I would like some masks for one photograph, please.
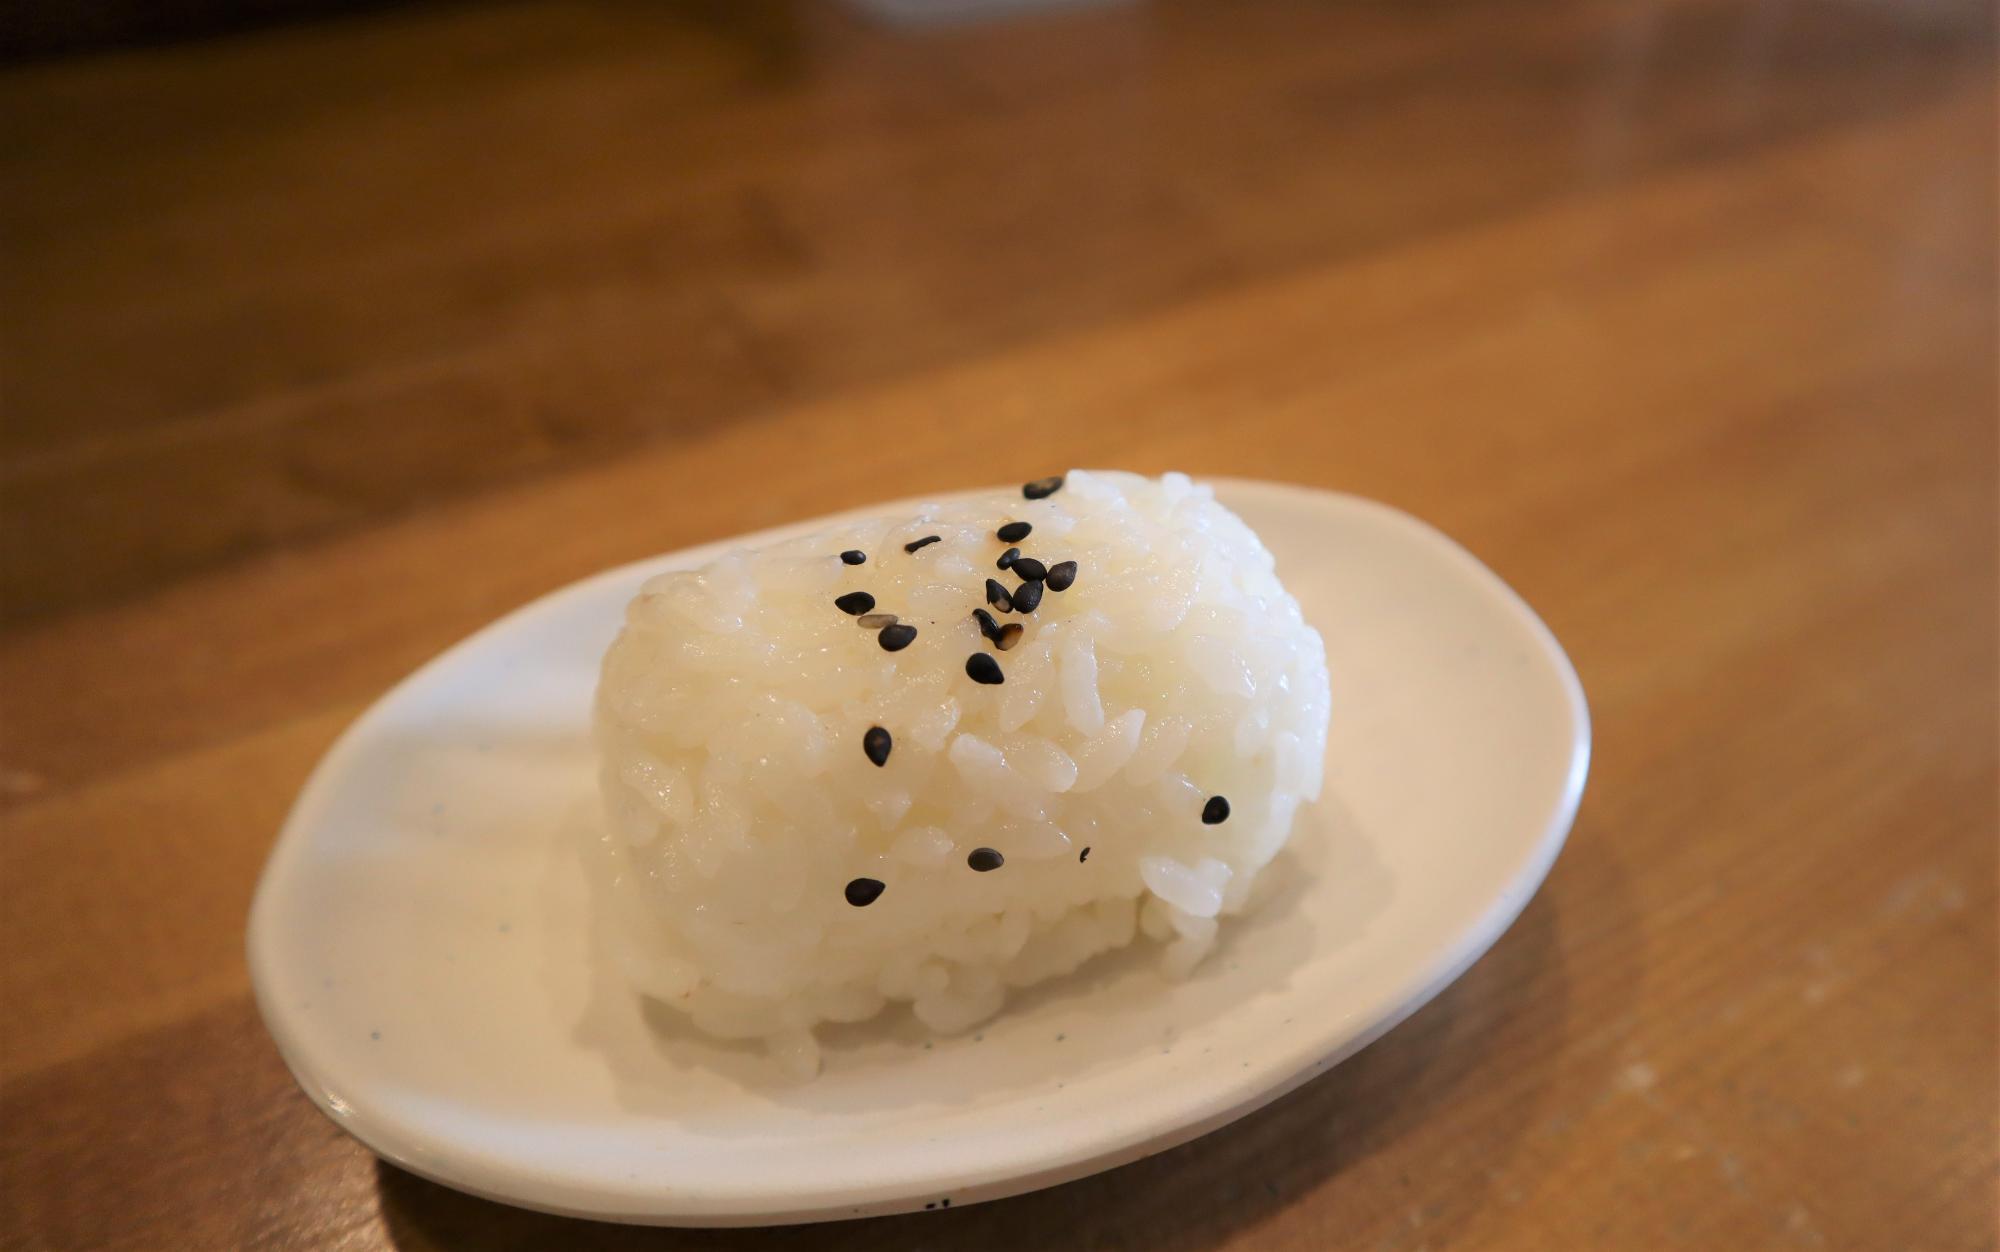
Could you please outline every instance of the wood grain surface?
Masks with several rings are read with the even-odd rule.
[[[1994,1248],[2000,1173],[1996,513],[1995,22],[1989,5],[1873,0],[1500,4],[1138,3],[912,31],[801,3],[393,8],[135,51],[15,64],[0,77],[0,1158],[0,1242],[19,1248],[1275,1248]],[[1074,463],[1264,476],[1369,494],[1437,522],[1517,586],[1567,644],[1593,700],[1598,756],[1578,828],[1547,886],[1493,953],[1404,1027],[1296,1095],[1182,1149],[1041,1194],[939,1214],[767,1232],[647,1232],[546,1218],[467,1198],[378,1164],[296,1092],[249,1003],[241,933],[254,878],[292,795],[338,730],[411,667],[510,606],[614,562],[884,497],[1025,478]]]

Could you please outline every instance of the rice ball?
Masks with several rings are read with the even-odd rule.
[[[594,714],[608,822],[588,852],[604,889],[609,948],[629,983],[719,1038],[759,1039],[800,1074],[817,1070],[816,1025],[865,1019],[902,1002],[932,1031],[959,1032],[999,1011],[1009,990],[1066,974],[1097,954],[1139,941],[1155,944],[1169,973],[1192,970],[1289,836],[1297,806],[1318,796],[1330,702],[1323,643],[1278,580],[1271,555],[1240,519],[1185,476],[1076,471],[1014,490],[961,497],[660,575],[643,585],[604,661]]]

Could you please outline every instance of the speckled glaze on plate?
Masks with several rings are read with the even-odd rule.
[[[248,929],[251,972],[264,1019],[305,1092],[344,1128],[390,1162],[474,1194],[556,1213],[661,1225],[740,1225],[821,1220],[976,1203],[1079,1177],[1183,1142],[1277,1098],[1387,1031],[1463,972],[1506,929],[1543,879],[1572,822],[1588,764],[1589,727],[1581,686],[1558,644],[1523,602],[1462,548],[1404,513],[1350,496],[1267,483],[1217,480],[1218,496],[1259,532],[1328,648],[1334,706],[1324,799],[1303,814],[1266,908],[1227,926],[1217,952],[1185,983],[1163,981],[1140,949],[1019,995],[978,1033],[932,1041],[903,1013],[824,1032],[826,1071],[810,1084],[787,1084],[757,1049],[710,1042],[630,995],[595,956],[577,840],[596,815],[588,712],[599,660],[633,591],[650,574],[828,525],[826,518],[642,562],[582,581],[521,609],[438,657],[374,705],[326,755],[290,814],[261,880]]]

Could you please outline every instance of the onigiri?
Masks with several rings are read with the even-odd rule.
[[[594,715],[608,821],[588,851],[604,891],[609,949],[628,982],[715,1037],[761,1040],[796,1073],[818,1069],[816,1026],[862,1020],[902,1003],[932,1032],[960,1032],[1001,1010],[1009,990],[1064,975],[1102,952],[1147,941],[1171,975],[1192,970],[1290,836],[1297,808],[1319,794],[1330,703],[1324,644],[1278,579],[1272,555],[1243,521],[1187,476],[1075,471],[1018,488],[950,498],[898,516],[855,522],[647,580],[604,659]]]

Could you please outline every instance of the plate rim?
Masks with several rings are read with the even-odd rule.
[[[299,1088],[333,1122],[380,1158],[431,1181],[489,1200],[554,1215],[627,1224],[705,1228],[804,1223],[919,1210],[926,1196],[948,1195],[959,1205],[1003,1198],[1099,1173],[1188,1142],[1281,1098],[1389,1033],[1474,965],[1511,926],[1545,880],[1568,838],[1584,793],[1593,746],[1588,700],[1573,664],[1547,624],[1503,578],[1439,528],[1392,505],[1350,493],[1284,482],[1225,476],[1201,476],[1221,497],[1237,492],[1290,498],[1294,503],[1351,510],[1411,531],[1499,599],[1525,629],[1562,693],[1569,719],[1570,754],[1560,794],[1538,834],[1506,882],[1456,940],[1443,946],[1405,995],[1326,1048],[1306,1040],[1275,1059],[1210,1085],[1185,1116],[1047,1155],[1046,1163],[1028,1171],[1003,1162],[979,1177],[930,1186],[923,1177],[886,1180],[867,1190],[789,1193],[783,1208],[732,1193],[672,1192],[672,1211],[659,1207],[660,1195],[608,1181],[589,1189],[568,1176],[537,1175],[515,1160],[440,1153],[434,1162],[425,1131],[388,1114],[360,1115],[316,1076],[321,1070],[277,997],[273,952],[277,886],[327,806],[337,781],[400,696],[521,621],[647,572],[697,563],[740,545],[764,543],[910,507],[1008,488],[931,493],[793,521],[626,562],[559,586],[511,610],[448,646],[384,690],[341,733],[315,764],[272,842],[251,902],[244,939],[253,995],[263,1022]],[[507,1185],[481,1182],[498,1175]]]

